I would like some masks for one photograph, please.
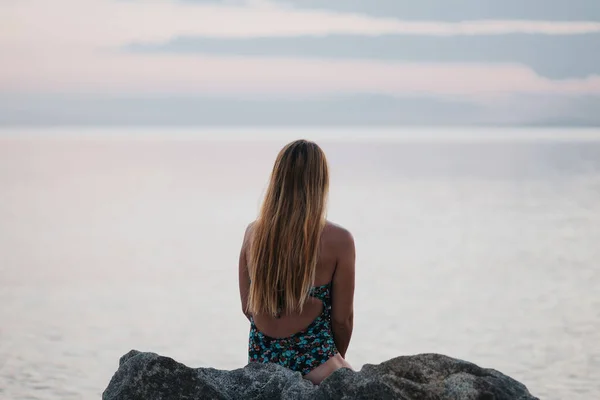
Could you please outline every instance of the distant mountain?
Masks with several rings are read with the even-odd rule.
[[[457,98],[413,97],[395,97],[383,95],[357,94],[303,98],[263,98],[189,97],[176,96],[146,97],[63,95],[26,96],[22,95],[0,95],[0,125],[126,125],[235,126],[352,126],[437,125],[549,125],[600,126],[600,96],[577,97],[561,96],[518,96],[483,102]]]

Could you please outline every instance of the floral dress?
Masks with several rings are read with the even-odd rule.
[[[282,338],[271,338],[258,330],[252,318],[249,338],[249,362],[270,363],[276,363],[292,370],[300,372],[305,375],[331,358],[338,352],[335,345],[331,325],[331,284],[311,288],[311,296],[323,301],[323,311],[307,328],[288,337]]]

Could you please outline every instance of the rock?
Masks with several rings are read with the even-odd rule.
[[[316,387],[299,374],[273,364],[250,364],[243,368],[231,371],[226,371],[209,368],[190,368],[170,358],[151,353],[143,353],[133,350],[121,357],[119,367],[103,394],[103,400],[136,400],[263,399],[393,399],[414,400],[540,400],[530,394],[524,385],[495,370],[481,368],[474,364],[438,354],[426,354],[398,357],[377,365],[365,365],[359,373],[346,369],[338,370]]]

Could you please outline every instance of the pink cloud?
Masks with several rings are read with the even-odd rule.
[[[27,60],[10,60],[3,67],[0,77],[0,89],[11,91],[77,92],[194,93],[220,93],[305,94],[340,92],[372,92],[394,94],[425,93],[474,96],[513,92],[538,93],[600,94],[600,77],[557,81],[542,78],[529,69],[518,65],[397,63],[373,61],[328,61],[297,59],[270,59],[235,57],[211,57],[180,55],[94,54],[66,59],[50,55]]]
[[[579,80],[553,81],[539,77],[528,68],[516,65],[461,64],[391,63],[375,61],[328,61],[297,59],[274,59],[172,55],[136,55],[119,52],[119,48],[133,41],[151,41],[164,40],[183,34],[218,36],[247,36],[346,33],[376,34],[397,32],[435,35],[521,32],[525,31],[552,34],[571,34],[600,31],[600,22],[582,22],[473,21],[461,23],[409,22],[319,11],[302,11],[275,7],[269,2],[247,7],[211,6],[162,0],[127,2],[104,0],[21,0],[0,5],[0,25],[4,28],[0,40],[0,51],[3,57],[0,73],[0,89],[5,91],[199,93],[246,93],[297,94],[327,92],[430,93],[456,95],[480,95],[518,91],[530,93],[600,93],[600,77]]]

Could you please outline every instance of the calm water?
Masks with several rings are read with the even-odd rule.
[[[245,365],[248,324],[240,310],[237,285],[237,258],[245,224],[254,218],[276,152],[290,137],[319,138],[331,162],[332,182],[329,217],[353,231],[357,246],[357,278],[355,331],[347,359],[357,368],[401,355],[435,351],[499,370],[525,383],[533,394],[545,399],[600,399],[600,131],[504,131],[460,133],[419,131],[411,133],[369,132],[371,138],[326,139],[335,132],[243,132],[194,135],[154,131],[150,136],[126,131],[66,132],[55,131],[32,134],[0,131],[0,399],[97,399],[116,369],[119,357],[132,348],[165,354],[191,366],[230,369]]]

